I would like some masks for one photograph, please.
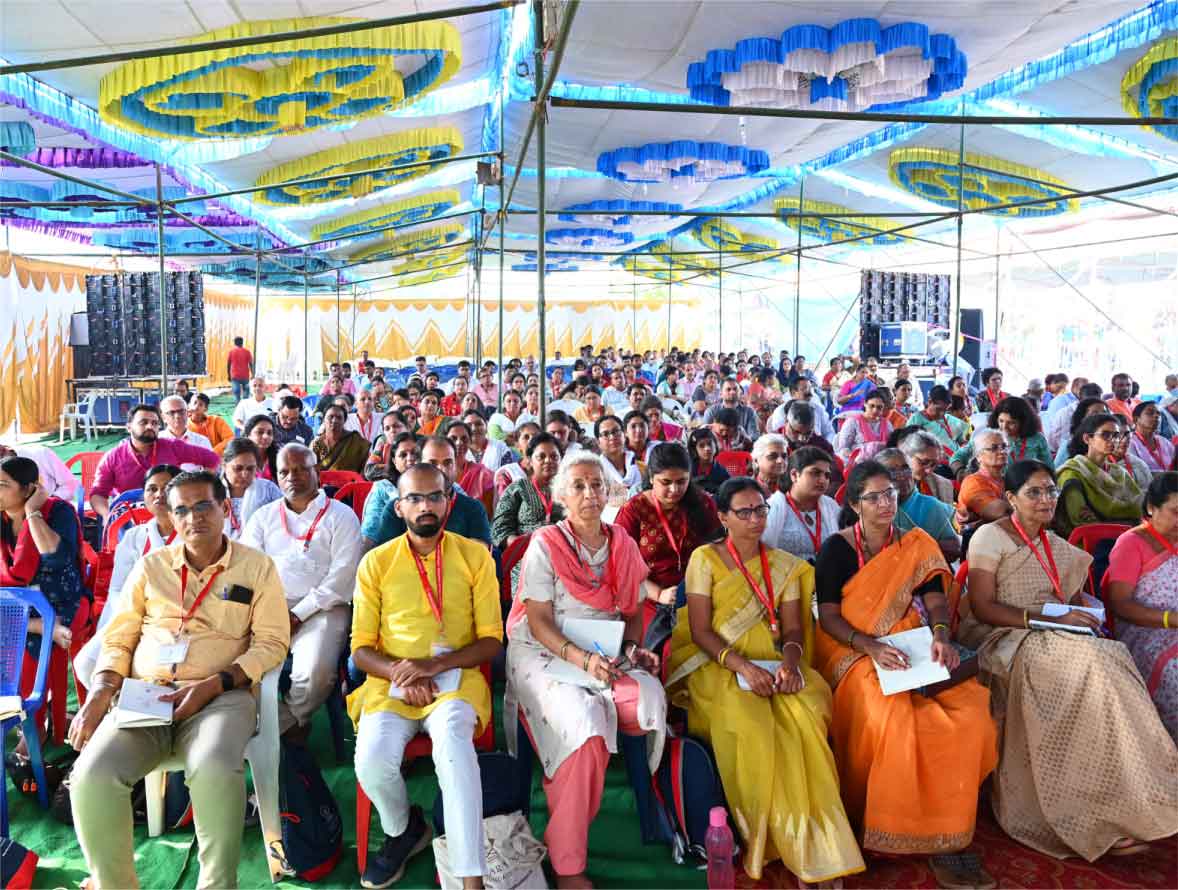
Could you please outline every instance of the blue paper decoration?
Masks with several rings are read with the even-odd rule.
[[[576,247],[586,248],[597,247],[619,247],[630,243],[634,240],[634,236],[631,232],[591,228],[578,229],[568,228],[547,229],[545,236],[545,243],[567,248]]]
[[[692,140],[677,140],[669,143],[653,143],[636,147],[624,147],[602,153],[597,160],[596,169],[604,175],[625,182],[666,182],[678,179],[703,182],[724,179],[733,179],[757,174],[770,166],[769,155],[764,151],[715,142],[699,142]]]
[[[763,37],[741,40],[731,49],[710,50],[703,61],[689,64],[685,82],[694,100],[705,104],[841,110],[887,110],[901,108],[911,103],[932,100],[963,85],[968,67],[966,56],[958,50],[954,39],[946,34],[930,34],[926,25],[908,21],[884,28],[874,19],[860,18],[843,21],[829,29],[810,23],[787,28],[778,39]]]
[[[631,225],[635,223],[652,223],[665,222],[683,210],[682,205],[678,204],[659,202],[616,200],[597,200],[589,202],[571,205],[563,210],[558,217],[561,221],[572,222],[596,222],[607,223],[618,227]],[[652,216],[633,217],[629,214],[633,211],[666,213],[666,217]]]

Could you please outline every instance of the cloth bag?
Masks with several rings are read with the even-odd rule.
[[[486,890],[531,890],[548,887],[542,864],[547,853],[545,845],[532,835],[528,822],[521,811],[487,817],[483,820],[486,868],[484,877]],[[433,846],[436,867],[442,890],[462,890],[462,879],[454,875],[450,869],[447,840],[444,835],[434,839]]]

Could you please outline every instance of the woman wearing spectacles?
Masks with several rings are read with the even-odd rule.
[[[1001,431],[987,428],[978,434],[974,442],[975,452],[979,467],[978,471],[965,477],[958,495],[956,514],[956,521],[963,534],[969,532],[981,524],[1001,518],[1009,513],[1010,507],[1003,495],[1004,488],[1003,475],[1008,461],[1010,448]]]
[[[932,625],[931,658],[953,673],[959,666],[959,657],[950,640],[946,591],[952,578],[937,543],[921,529],[902,531],[894,527],[898,493],[887,468],[873,460],[859,463],[849,475],[840,532],[825,540],[816,565],[820,626],[815,638],[815,664],[834,691],[831,736],[839,769],[843,802],[865,848],[887,854],[932,854],[934,871],[949,869],[969,871],[968,881],[948,886],[993,887],[993,882],[976,863],[964,864],[963,858],[945,856],[967,848],[974,832],[979,787],[997,762],[997,733],[989,714],[989,693],[972,678],[933,692],[933,688],[883,695],[876,671],[908,668],[907,655],[878,637]]]
[[[1052,459],[1050,447],[1042,433],[1038,414],[1022,397],[1007,397],[999,402],[988,418],[987,428],[999,430],[1005,437],[1009,447],[1011,461],[1036,460],[1050,464]],[[975,456],[976,438],[955,452],[950,460],[950,466],[962,479],[966,475],[968,466]]]
[[[1132,658],[1122,643],[1096,636],[1100,620],[1088,613],[1069,608],[1061,615],[1047,615],[1048,606],[1084,606],[1086,598],[1082,591],[1093,558],[1050,531],[1059,493],[1050,467],[1037,461],[1015,463],[1005,475],[1005,493],[1012,515],[979,529],[969,547],[969,611],[962,622],[961,641],[978,649],[979,669],[990,678],[992,711],[1002,728],[1002,749],[993,794],[995,817],[1009,836],[1043,853],[1060,858],[1078,855],[1092,861],[1106,854],[1125,855],[1144,851],[1146,842],[1178,833],[1178,751],[1159,719]],[[1044,619],[1077,632],[1034,627],[1033,622]]]
[[[1078,427],[1069,445],[1070,458],[1058,472],[1060,497],[1055,516],[1055,529],[1066,539],[1077,526],[1102,522],[1136,523],[1141,517],[1142,490],[1123,465],[1117,463],[1116,453],[1118,445],[1127,443],[1128,433],[1123,431],[1114,416],[1106,413],[1088,416]]]
[[[809,605],[814,587],[814,570],[803,560],[760,543],[769,509],[758,483],[747,476],[726,480],[717,493],[717,509],[726,534],[718,542],[696,548],[686,569],[687,615],[682,614],[673,634],[667,687],[672,701],[688,709],[688,731],[711,745],[730,808],[743,815],[737,823],[744,840],[744,868],[752,879],[760,880],[765,864],[779,858],[801,883],[834,882],[865,867],[841,802],[833,757],[826,740],[830,710],[830,688],[810,665],[813,632]],[[803,833],[790,829],[796,824],[809,826]]]

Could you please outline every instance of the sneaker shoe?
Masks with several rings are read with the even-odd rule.
[[[372,890],[381,890],[401,880],[408,860],[429,846],[432,839],[432,829],[425,820],[420,807],[412,805],[406,830],[397,837],[386,836],[380,852],[369,855],[366,867],[360,881],[362,887]]]

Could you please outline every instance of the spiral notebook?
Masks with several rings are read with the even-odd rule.
[[[141,680],[128,678],[123,682],[116,711],[116,723],[119,728],[133,728],[168,725],[173,721],[173,703],[162,701],[160,697],[175,692],[172,688]]]

